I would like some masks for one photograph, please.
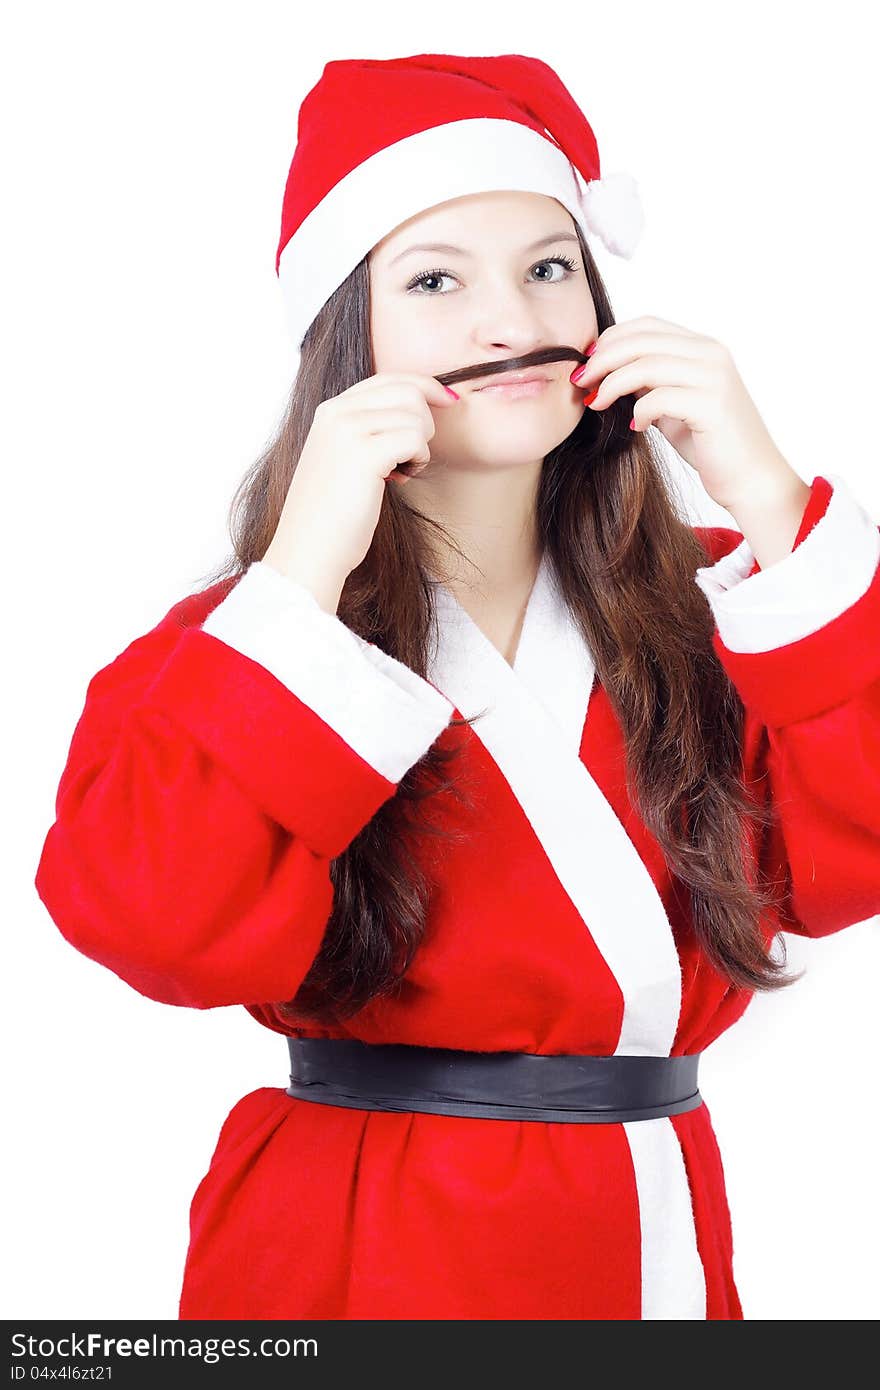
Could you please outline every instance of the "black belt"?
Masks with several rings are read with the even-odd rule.
[[[557,1054],[551,1055],[505,1051],[481,1052],[401,1044],[368,1044],[359,1040],[288,1037],[292,1081],[285,1094],[323,1104],[368,1110],[409,1111],[501,1119],[603,1123],[656,1118],[691,1111],[703,1103],[697,1087],[699,1053],[675,1057],[655,1056]]]

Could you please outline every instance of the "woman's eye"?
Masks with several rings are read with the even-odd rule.
[[[444,278],[452,278],[451,273],[440,269],[437,269],[422,273],[407,284],[407,291],[415,290],[430,281],[440,280]]]
[[[558,283],[567,279],[577,269],[573,260],[566,256],[556,256],[539,261],[532,267],[532,271],[544,266],[559,265],[563,272],[555,277],[542,276],[538,283]],[[441,268],[437,268],[423,273],[413,278],[408,284],[406,288],[408,292],[419,290],[432,281],[439,281],[445,278],[455,278],[451,272]],[[425,288],[424,293],[429,296],[438,297],[437,293],[431,288]]]

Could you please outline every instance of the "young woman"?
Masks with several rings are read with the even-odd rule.
[[[743,1013],[754,993],[792,983],[771,947],[785,931],[819,937],[880,912],[880,531],[837,475],[802,481],[771,440],[727,350],[715,340],[651,316],[617,324],[586,241],[590,230],[619,254],[631,254],[640,219],[626,179],[602,180],[592,130],[555,73],[533,57],[422,56],[330,63],[302,106],[276,262],[301,359],[282,428],[235,498],[233,561],[93,677],[71,747],[35,885],[65,938],[151,999],[199,1009],[237,1004],[288,1040],[291,1086],[262,1086],[233,1106],[191,1205],[191,1236],[180,1302],[181,1318],[741,1319],[723,1171],[708,1109],[696,1086],[699,1054]],[[741,529],[693,527],[679,514],[648,428],[664,434]]]

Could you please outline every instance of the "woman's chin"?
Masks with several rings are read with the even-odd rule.
[[[566,419],[557,410],[548,420],[547,416],[529,421],[523,413],[518,413],[516,420],[506,419],[503,412],[486,412],[493,416],[490,424],[482,424],[461,432],[454,444],[450,443],[450,452],[482,459],[486,461],[521,462],[542,458],[570,435],[582,417],[582,411],[565,412]]]

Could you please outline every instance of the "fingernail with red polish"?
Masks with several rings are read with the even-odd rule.
[[[576,383],[586,370],[587,364],[578,364],[570,375],[570,380],[573,384]]]
[[[585,355],[589,357],[594,353],[596,349],[598,344],[598,340],[596,340],[585,349]]]
[[[444,388],[450,396],[456,400],[460,400],[460,395],[450,388],[451,387],[446,386]]]
[[[629,422],[629,427],[632,431],[636,429],[634,418]]]
[[[599,393],[599,387],[596,387],[593,391],[584,396],[584,405],[590,405],[595,400]]]

